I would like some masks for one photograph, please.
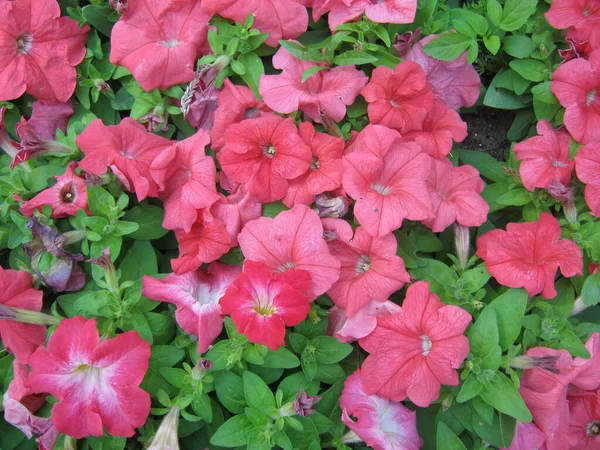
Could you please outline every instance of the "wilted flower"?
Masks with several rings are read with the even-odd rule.
[[[119,284],[118,279],[116,268],[112,260],[110,249],[106,247],[103,251],[99,257],[87,260],[87,262],[100,266],[104,271],[106,281],[112,292],[119,288]]]
[[[117,13],[122,14],[126,9],[128,5],[128,4],[127,0],[109,0],[109,4]]]
[[[149,132],[163,131],[167,131],[168,127],[166,117],[167,114],[162,107],[156,107],[152,112],[141,117],[138,120],[139,123],[144,124]]]
[[[470,235],[468,227],[458,224],[460,223],[454,222],[455,244],[457,255],[458,260],[462,269],[466,268],[468,263],[469,257]]]
[[[349,203],[347,199],[343,196],[332,197],[329,193],[322,193],[315,196],[316,211],[321,218],[339,218],[343,217],[348,213]]]
[[[593,49],[589,41],[578,42],[573,37],[567,37],[566,40],[569,45],[568,49],[558,49],[559,56],[565,59],[561,63],[561,64],[565,63],[573,59],[580,58],[587,59],[589,55],[593,50]]]
[[[560,201],[563,205],[563,209],[566,217],[569,222],[575,222],[577,217],[577,210],[574,201],[573,194],[574,188],[565,186],[557,180],[553,180],[547,187],[548,192],[555,200]]]
[[[418,27],[414,32],[407,32],[403,34],[396,34],[393,45],[393,47],[398,53],[401,57],[419,40],[422,33],[423,29]]]
[[[304,417],[308,417],[317,410],[311,408],[318,402],[323,398],[320,396],[310,396],[304,391],[299,391],[296,396],[294,403],[294,407],[296,414]]]
[[[6,125],[4,121],[4,117],[6,113],[7,108],[8,107],[4,106],[0,108],[0,147],[3,151],[14,159],[18,152],[16,145],[17,143],[11,139],[7,131]]]
[[[557,368],[557,364],[558,358],[556,355],[546,355],[542,356],[521,356],[513,357],[510,361],[510,365],[515,368],[520,369],[527,369],[529,370],[539,368],[547,370],[555,374],[560,374],[560,370]]]
[[[178,407],[172,407],[168,414],[164,418],[151,443],[147,450],[179,450],[178,437],[178,424],[180,411]]]

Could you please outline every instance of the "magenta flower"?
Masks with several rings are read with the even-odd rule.
[[[353,316],[349,318],[345,313],[344,309],[334,306],[329,310],[329,322],[328,335],[333,336],[341,342],[352,342],[367,336],[376,328],[378,316],[384,316],[391,315],[399,311],[400,307],[391,301],[380,302],[372,300]]]
[[[238,186],[227,196],[220,194],[219,200],[211,206],[210,211],[215,217],[223,222],[231,238],[231,246],[237,246],[238,242],[237,238],[244,225],[250,221],[260,218],[262,214],[262,203],[253,196],[249,194],[244,184]]]
[[[551,5],[550,9],[545,13],[546,18],[553,27],[559,29],[569,29],[575,32],[580,42],[589,41],[591,45],[594,49],[600,48],[600,28],[597,26],[600,21],[600,5],[594,0],[554,0]]]
[[[585,199],[587,204],[591,210],[592,215],[596,216],[600,216],[600,181],[597,174],[600,173],[600,144],[596,143],[589,143],[581,148],[575,157],[575,165],[577,176],[582,182],[586,184],[585,189]]]

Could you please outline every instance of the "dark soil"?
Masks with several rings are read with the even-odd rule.
[[[514,111],[501,110],[482,106],[477,108],[476,112],[461,115],[463,119],[467,122],[469,135],[461,144],[462,148],[484,152],[489,154],[499,160],[505,160],[505,151],[510,145],[507,135],[515,116]]]

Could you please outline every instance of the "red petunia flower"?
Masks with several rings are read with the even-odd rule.
[[[380,0],[376,1],[366,0],[313,0],[313,17],[316,22],[322,15],[328,12],[328,23],[331,31],[334,32],[339,25],[353,21],[361,16],[364,12],[368,18],[374,22],[379,23],[409,24],[414,21],[417,8],[417,0]]]
[[[182,141],[176,142],[159,153],[150,165],[150,174],[158,186],[159,196],[164,203],[165,213],[163,224],[164,228],[172,230],[182,229],[186,232],[190,231],[192,226],[197,220],[199,210],[207,208],[218,200],[219,196],[216,191],[216,168],[213,158],[205,155],[204,149],[210,141],[207,131],[201,130],[192,136]]]
[[[589,59],[578,58],[562,64],[554,73],[551,89],[561,103],[566,109],[564,116],[564,124],[572,136],[579,142],[584,144],[600,139],[600,51],[591,52]]]
[[[330,254],[327,244],[323,236],[323,228],[320,218],[314,211],[303,205],[298,205],[289,210],[283,211],[274,218],[262,217],[247,223],[242,230],[238,238],[242,252],[247,260],[265,262],[273,271],[282,272],[291,269],[297,269],[306,271],[310,273],[312,283],[309,297],[313,299],[327,291],[339,277],[340,271],[340,262]]]
[[[181,275],[171,274],[161,280],[146,276],[143,277],[143,295],[153,300],[162,301],[174,304],[177,308],[175,316],[180,327],[187,333],[198,337],[198,353],[205,353],[222,331],[223,320],[219,301],[231,283],[241,272],[241,266],[230,266],[213,261],[209,266],[207,271],[200,269],[194,272],[186,272]]]
[[[101,342],[95,319],[88,320],[78,316],[71,319],[63,319],[50,338],[47,348],[39,347],[29,360],[32,371],[28,380],[28,387],[35,393],[49,393],[59,401],[52,408],[52,420],[58,431],[78,439],[89,436],[102,436],[105,428],[110,435],[132,437],[136,429],[144,424],[150,412],[150,395],[138,387],[146,373],[151,352],[150,345],[133,330]]]
[[[212,15],[217,14],[243,24],[247,16],[253,13],[255,17],[253,27],[268,35],[265,43],[270,46],[277,47],[280,40],[295,38],[304,33],[308,27],[308,14],[306,8],[299,1],[291,0],[202,0],[202,9]]]
[[[554,28],[561,29],[572,28],[577,34],[580,41],[589,41],[594,49],[600,48],[600,28],[598,24],[600,21],[600,4],[595,0],[553,0],[550,8],[545,14],[547,20]]]
[[[333,191],[341,186],[342,180],[342,156],[345,144],[343,138],[336,138],[328,134],[316,132],[313,125],[307,122],[302,122],[299,126],[299,135],[303,141],[312,150],[312,157],[309,170],[298,178],[290,180],[287,193],[283,200],[284,204],[290,208],[297,204],[309,205],[313,203],[316,195],[328,191]]]
[[[86,156],[79,163],[80,167],[87,172],[97,175],[103,175],[110,168],[129,191],[135,192],[139,202],[148,196],[157,197],[159,188],[149,174],[150,165],[156,156],[163,150],[171,145],[171,141],[160,136],[147,132],[145,128],[133,119],[128,117],[122,120],[119,125],[104,126],[100,119],[92,121],[77,138],[76,142]]]
[[[583,146],[579,151],[575,157],[575,165],[577,176],[582,182],[586,184],[585,191],[585,199],[588,206],[590,207],[592,215],[600,217],[600,180],[598,176],[600,172],[600,143],[593,142]]]
[[[410,140],[416,142],[427,154],[436,159],[444,159],[452,150],[453,142],[462,142],[467,136],[467,124],[462,121],[458,113],[453,110],[448,108],[443,102],[435,99],[433,107],[428,113],[424,120],[420,129],[414,130],[402,135],[403,140]]]
[[[376,328],[378,316],[386,316],[391,315],[399,311],[400,307],[392,301],[379,302],[371,299],[365,306],[352,317],[348,317],[343,309],[334,305],[329,311],[328,335],[333,336],[341,342],[351,342],[367,336]]]
[[[236,278],[220,300],[220,304],[223,312],[230,315],[239,332],[244,334],[250,342],[265,345],[274,351],[285,344],[285,327],[297,325],[306,318],[310,310],[310,301],[306,294],[310,286],[310,274],[303,270],[288,270],[282,273],[276,273],[264,263],[247,260],[244,264],[243,273]]]
[[[587,450],[595,450],[600,444],[600,400],[598,396],[599,391],[584,391],[576,389],[569,392],[568,399],[570,414],[570,426],[569,430],[576,443],[572,448]]]
[[[447,159],[441,159],[432,161],[431,171],[427,181],[435,218],[423,220],[423,223],[435,232],[441,232],[455,222],[466,227],[479,227],[486,221],[489,210],[489,205],[480,195],[484,188],[484,184],[479,173],[474,167],[467,165],[456,167]]]
[[[86,53],[85,41],[89,26],[79,27],[76,21],[67,17],[60,17],[60,8],[57,0],[3,0],[0,4],[0,24],[2,56],[0,63],[0,101],[9,101],[17,98],[26,92],[44,103],[51,104],[68,101],[76,87],[77,74],[74,67],[82,61]]]
[[[371,448],[375,450],[417,450],[422,447],[423,442],[418,433],[416,412],[409,409],[402,404],[389,401],[376,395],[370,395],[366,393],[361,378],[361,373],[360,369],[346,379],[340,400],[340,406],[342,410],[342,421],[362,440]]]
[[[398,129],[402,134],[421,129],[424,119],[433,106],[434,97],[423,70],[419,65],[413,62],[402,62],[393,70],[384,66],[375,68],[370,81],[362,91],[361,94],[369,104],[367,109],[370,123],[379,124]]]
[[[165,90],[173,86],[191,81],[194,77],[194,65],[207,41],[208,22],[211,16],[202,10],[201,0],[166,0],[164,1],[131,1],[118,21],[112,29],[110,62],[127,68],[142,87],[147,91],[157,88]]]
[[[211,130],[211,147],[216,151],[220,150],[225,144],[225,135],[226,131],[230,125],[239,123],[243,120],[261,117],[267,113],[271,113],[271,109],[262,102],[258,100],[247,86],[234,84],[227,78],[224,83],[224,87],[217,100],[218,108],[215,112],[213,126]]]
[[[23,203],[21,207],[21,212],[27,217],[31,217],[36,209],[40,211],[44,205],[48,205],[52,207],[52,218],[63,218],[67,216],[75,216],[79,210],[83,210],[89,213],[87,194],[86,186],[84,180],[75,174],[75,170],[77,163],[73,161],[67,167],[66,171],[63,175],[54,177],[57,181],[55,185],[41,192],[32,199]]]
[[[537,125],[538,136],[529,139],[514,146],[516,159],[522,161],[519,171],[523,184],[528,190],[533,191],[535,187],[546,188],[555,180],[566,186],[570,184],[572,172],[576,162],[570,160],[570,145],[571,137],[566,131],[556,130],[546,120],[540,120]]]
[[[367,233],[363,227],[358,227],[354,233],[349,223],[341,219],[325,219],[323,222],[331,254],[341,262],[340,277],[326,293],[337,306],[344,309],[347,316],[352,317],[360,311],[372,300],[384,303],[390,295],[402,288],[404,284],[410,282],[410,275],[406,272],[403,260],[396,255],[397,243],[393,233],[374,238]]]
[[[560,63],[562,64],[576,58],[582,58],[587,59],[593,50],[594,50],[588,41],[579,42],[574,36],[567,36],[566,40],[569,47],[566,49],[559,49],[558,52],[561,58],[565,59]]]
[[[583,263],[581,250],[574,242],[567,239],[560,239],[561,229],[557,219],[547,213],[542,213],[538,221],[522,223],[509,223],[505,230],[493,230],[484,234],[477,239],[477,255],[484,260],[487,270],[500,284],[513,288],[525,288],[531,297],[541,293],[544,298],[551,299],[556,296],[554,280],[558,267],[565,278],[582,274]]]
[[[369,395],[374,394],[393,401],[401,401],[408,397],[417,406],[426,407],[438,398],[441,385],[457,386],[459,382],[457,369],[469,353],[469,342],[464,332],[471,320],[470,314],[460,307],[443,304],[435,294],[430,292],[429,283],[420,281],[409,287],[400,312],[390,316],[379,316],[377,328],[368,336],[359,341],[360,346],[370,354],[362,365],[361,374],[365,392]]]
[[[381,125],[368,124],[360,133],[353,132],[352,138],[348,142],[343,154],[358,152],[370,153],[382,158],[388,150],[388,149],[396,145],[401,136],[397,130]]]
[[[288,114],[300,109],[304,112],[314,121],[318,123],[322,122],[320,110],[324,112],[332,121],[341,121],[346,113],[346,106],[351,105],[367,82],[368,78],[364,73],[353,66],[339,66],[318,71],[306,80],[302,81],[303,75],[308,68],[327,65],[298,59],[291,55],[286,49],[281,47],[273,57],[273,63],[274,67],[283,71],[280,75],[262,75],[260,82],[260,92],[266,105],[279,113]]]
[[[396,141],[390,148],[379,148],[380,156],[367,152],[353,152],[345,155],[343,159],[343,186],[347,194],[355,200],[354,213],[357,220],[371,236],[383,236],[399,228],[405,218],[412,220],[423,220],[432,217],[431,202],[426,182],[432,159],[413,143]],[[372,147],[376,148],[378,143],[374,141]]]
[[[212,216],[208,209],[204,209],[192,227],[189,234],[182,230],[176,230],[175,234],[179,247],[180,257],[172,260],[171,263],[173,270],[180,275],[184,273],[197,270],[204,263],[209,263],[215,261],[231,249],[231,238],[223,222]]]
[[[0,304],[11,307],[39,312],[42,308],[42,292],[31,287],[33,280],[31,275],[25,271],[7,270],[0,267]],[[17,360],[22,363],[27,363],[29,357],[36,349],[45,342],[46,332],[46,326],[23,323],[10,320],[0,320],[0,337],[7,351],[14,354]]]
[[[220,194],[219,200],[212,205],[210,209],[211,214],[222,221],[231,237],[231,246],[233,247],[238,245],[237,237],[245,224],[249,221],[260,218],[262,214],[262,203],[248,192],[245,185],[239,185],[227,196]]]
[[[246,183],[249,192],[263,202],[273,202],[285,197],[288,187],[289,181],[302,175],[309,169],[311,158],[310,148],[304,144],[292,119],[284,119],[275,115],[254,119],[249,119],[228,127],[225,138],[226,146],[218,154],[219,161],[223,170],[227,176],[240,183]]]
[[[407,61],[412,61],[419,64],[423,69],[436,99],[445,103],[448,108],[456,110],[462,107],[472,107],[479,99],[481,82],[478,74],[472,65],[467,62],[466,51],[454,61],[442,61],[427,55],[423,49],[426,44],[437,37],[437,35],[431,35],[421,40],[409,49],[403,57]]]

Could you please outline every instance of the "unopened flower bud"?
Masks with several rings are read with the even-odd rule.
[[[454,225],[455,237],[455,245],[457,254],[457,258],[462,269],[466,269],[469,259],[469,255],[470,237],[469,228],[459,224],[456,221]]]
[[[25,309],[11,307],[0,303],[0,321],[7,320],[24,323],[38,325],[57,325],[60,320],[55,317],[41,312],[32,311]]]
[[[571,314],[571,316],[574,316],[584,311],[587,307],[584,302],[581,296],[580,296],[575,299],[575,300]]]
[[[199,360],[197,364],[192,370],[192,378],[197,381],[202,379],[207,371],[213,368],[213,363],[209,360],[204,358]]]
[[[400,34],[396,34],[393,45],[393,47],[398,53],[402,58],[419,39],[422,32],[422,28],[418,28],[413,32],[407,32],[401,35]]]
[[[320,396],[310,396],[304,391],[299,391],[296,396],[294,403],[294,407],[295,413],[299,415],[304,417],[308,417],[317,410],[313,409],[311,407],[323,398]]]
[[[557,369],[556,364],[558,357],[550,355],[546,356],[522,356],[513,357],[510,361],[510,366],[514,368],[528,370],[539,368],[546,370],[552,373],[558,374],[561,372]]]
[[[6,112],[7,108],[2,106],[0,109],[0,148],[6,153],[14,159],[18,152],[18,148],[14,145],[17,144],[12,140],[8,134],[6,126],[4,122],[4,116]]]
[[[169,413],[166,415],[158,429],[150,445],[146,450],[179,450],[178,437],[178,426],[180,410],[176,407],[172,407]]]
[[[327,114],[325,110],[319,109],[318,111],[320,120],[327,132],[332,135],[336,137],[341,137],[344,136],[336,122],[331,119]]]
[[[70,436],[65,435],[63,446],[63,450],[77,450],[77,439],[74,438]],[[39,447],[42,448],[42,446]]]
[[[119,285],[116,268],[111,258],[110,250],[107,247],[98,258],[93,258],[88,260],[87,262],[100,266],[104,271],[105,275],[105,279],[109,287],[112,292],[119,290]]]
[[[344,217],[348,213],[349,203],[347,199],[343,196],[333,197],[326,193],[315,195],[315,202],[318,215],[322,218],[339,218]]]
[[[122,14],[123,14],[128,5],[127,4],[127,0],[109,0],[109,4],[117,13]]]
[[[574,188],[565,186],[557,180],[553,180],[547,187],[548,193],[556,200],[562,203],[565,216],[569,222],[575,222],[577,218],[577,211],[576,207],[574,203],[573,192]]]
[[[93,81],[96,88],[98,92],[107,91],[112,91],[112,89],[108,83],[102,79],[94,79]]]

